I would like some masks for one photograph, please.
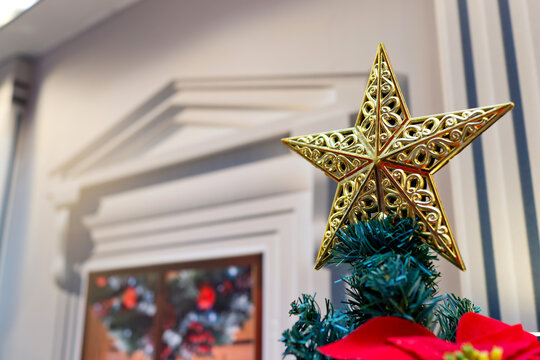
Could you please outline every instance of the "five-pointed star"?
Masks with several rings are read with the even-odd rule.
[[[338,183],[315,268],[320,269],[330,258],[330,250],[337,240],[336,234],[339,229],[358,221],[366,221],[379,214],[394,214],[416,218],[423,239],[436,251],[459,268],[465,270],[464,265],[439,197],[432,175],[503,115],[513,108],[513,104],[509,103],[416,118],[411,118],[384,47],[380,43],[355,126],[351,128],[322,133],[281,139],[287,146],[304,157]]]

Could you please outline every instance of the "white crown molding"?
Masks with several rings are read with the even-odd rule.
[[[125,117],[116,121],[112,127],[77,153],[71,155],[51,171],[52,181],[49,192],[52,201],[58,208],[75,204],[82,189],[150,172],[214,154],[222,153],[243,146],[296,133],[300,129],[307,129],[319,122],[330,122],[334,119],[342,119],[357,111],[358,100],[362,93],[365,82],[365,75],[352,74],[309,77],[285,77],[254,79],[181,80],[170,83]],[[192,137],[181,138],[180,128],[184,129],[198,127],[196,134],[198,145],[194,145]],[[224,135],[214,134],[216,128],[227,131]],[[167,138],[159,138],[164,131],[170,139],[166,147]],[[164,149],[157,153],[151,150],[160,146]],[[171,133],[178,133],[178,138],[171,137]],[[239,126],[238,118],[244,120]]]

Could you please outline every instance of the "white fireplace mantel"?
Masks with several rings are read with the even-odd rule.
[[[243,166],[229,174],[217,173],[134,191],[106,198],[96,215],[86,217],[85,222],[91,232],[95,245],[91,256],[81,269],[83,277],[82,300],[86,297],[87,280],[90,272],[162,264],[194,261],[253,254],[262,254],[263,260],[263,356],[267,360],[280,357],[281,347],[277,340],[282,332],[290,323],[287,313],[288,304],[303,292],[313,293],[316,278],[329,285],[328,274],[313,271],[313,258],[315,251],[312,230],[312,198],[310,172],[302,167],[292,167],[294,160],[287,156],[256,164]],[[222,190],[215,184],[231,175],[235,177],[241,174],[253,174],[253,178],[246,178],[238,183],[239,187],[245,186],[249,199],[185,210],[194,204],[193,199],[201,199],[202,205]],[[264,184],[269,173],[279,169],[290,170],[292,180],[284,193],[251,198],[250,182]],[[77,325],[76,350],[82,349],[85,302],[80,301]],[[148,202],[173,204],[164,211]],[[138,204],[149,204],[140,210],[132,211]],[[268,183],[271,192],[278,188]],[[171,203],[167,198],[177,199]],[[320,296],[328,296],[323,291]]]
[[[318,297],[328,297],[331,280],[327,271],[313,271],[313,261],[327,214],[326,203],[330,198],[327,180],[308,164],[289,153],[279,140],[281,137],[322,131],[331,128],[349,127],[363,93],[366,75],[347,74],[309,77],[288,77],[173,81],[112,126],[99,137],[69,156],[51,171],[49,193],[56,212],[56,233],[58,248],[55,264],[56,283],[68,290],[59,306],[68,310],[58,313],[57,324],[66,324],[55,330],[63,335],[57,351],[79,359],[82,346],[86,285],[89,272],[250,254],[263,254],[263,359],[274,359],[280,357],[281,347],[277,340],[290,321],[287,314],[288,304],[303,292],[312,292],[317,289]],[[87,253],[71,256],[78,248],[72,244],[75,237],[89,238],[83,247]],[[191,169],[187,176],[171,176],[170,169]],[[112,187],[114,191],[95,191]]]

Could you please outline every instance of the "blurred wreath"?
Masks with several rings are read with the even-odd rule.
[[[250,319],[253,308],[251,266],[231,266],[226,268],[177,270],[166,272],[165,301],[163,306],[162,335],[163,348],[160,354],[161,360],[172,360],[179,356],[185,359],[191,359],[193,355],[210,355],[214,346],[232,344],[239,329]],[[109,332],[117,349],[130,354],[137,350],[142,349],[150,356],[154,353],[153,334],[154,319],[157,311],[155,290],[159,280],[157,272],[138,276],[99,276],[95,278],[89,297],[92,313],[98,317]]]

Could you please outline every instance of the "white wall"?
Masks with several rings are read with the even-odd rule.
[[[366,72],[370,69],[378,42],[384,42],[397,72],[408,76],[409,106],[413,115],[441,112],[442,100],[433,5],[430,0],[400,1],[329,1],[325,0],[295,1],[286,0],[264,1],[238,0],[219,1],[201,0],[176,1],[170,0],[151,1],[147,0],[111,19],[48,54],[39,61],[38,90],[33,120],[34,146],[29,148],[34,159],[33,179],[26,195],[30,195],[29,210],[13,230],[14,234],[22,229],[28,229],[27,236],[18,238],[20,260],[10,271],[17,274],[8,307],[1,309],[2,335],[0,339],[0,358],[24,359],[48,359],[52,351],[55,311],[66,311],[56,306],[58,291],[51,274],[54,251],[53,236],[55,223],[52,206],[47,197],[50,170],[101,133],[115,120],[120,118],[170,80],[181,77],[195,77]],[[439,183],[443,198],[450,198],[444,183]],[[31,172],[24,172],[21,179],[28,181]]]

